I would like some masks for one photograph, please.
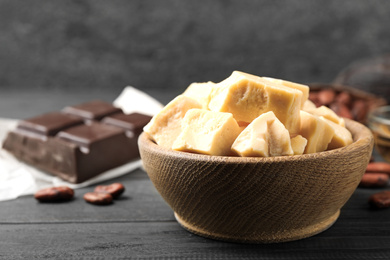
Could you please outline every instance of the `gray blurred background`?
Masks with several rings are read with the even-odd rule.
[[[297,0],[293,1],[267,0],[256,1],[202,0],[191,1],[181,0],[138,0],[134,1],[104,0],[40,1],[0,0],[0,88],[3,93],[47,91],[61,92],[85,91],[92,97],[101,93],[112,93],[113,98],[128,84],[154,95],[163,92],[158,98],[164,103],[182,91],[192,82],[212,81],[218,82],[229,76],[233,70],[240,70],[262,76],[270,76],[303,83],[332,81],[342,69],[358,59],[378,56],[390,52],[390,1],[370,0],[335,0],[327,1]]]

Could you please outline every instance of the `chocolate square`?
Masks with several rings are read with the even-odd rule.
[[[96,100],[88,102],[77,105],[65,107],[62,111],[65,113],[70,114],[91,120],[99,120],[104,117],[112,114],[122,112],[122,110],[116,107],[109,103],[99,100]]]
[[[18,124],[18,128],[21,129],[31,131],[43,135],[52,136],[56,134],[63,129],[83,123],[83,119],[69,115],[58,112],[52,112],[48,113],[28,119],[22,121]]]
[[[143,131],[143,127],[150,121],[152,117],[150,116],[138,113],[126,114],[122,113],[118,113],[106,117],[102,119],[102,123],[119,127],[130,131],[135,135],[133,136],[138,136]]]
[[[77,144],[85,147],[89,147],[94,143],[111,137],[117,135],[124,134],[124,130],[120,128],[114,127],[96,122],[91,122],[93,123],[85,124],[69,128],[59,132],[56,137],[58,137]]]

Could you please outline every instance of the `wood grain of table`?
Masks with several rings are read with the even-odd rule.
[[[75,190],[75,200],[62,203],[39,203],[31,196],[24,196],[14,200],[0,202],[0,259],[64,259],[68,258],[121,259],[131,258],[138,259],[390,259],[390,209],[374,210],[369,207],[367,200],[370,195],[383,189],[358,188],[341,211],[341,215],[334,225],[327,230],[315,236],[297,241],[275,244],[243,244],[223,242],[201,237],[188,232],[177,223],[172,211],[160,196],[146,174],[141,168],[123,176],[103,183],[121,182],[126,186],[126,192],[110,206],[97,206],[86,203],[82,198],[84,193],[91,191],[94,187],[87,187]],[[5,111],[2,115],[1,110],[4,106],[4,98],[7,97],[8,110],[12,112],[13,117],[32,116],[42,112],[42,105],[34,107],[31,101],[21,101],[16,93],[7,93],[0,96],[0,117],[9,117]],[[44,107],[51,109],[60,109],[56,104],[79,100],[71,95],[59,97],[56,93],[46,94],[40,97],[39,92],[34,102],[43,102],[48,98],[52,99],[51,104]],[[19,105],[24,102],[29,111]]]

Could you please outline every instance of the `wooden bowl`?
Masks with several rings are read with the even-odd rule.
[[[227,241],[249,243],[267,243],[297,240],[314,235],[325,230],[333,224],[339,216],[341,207],[346,203],[358,185],[369,161],[373,146],[373,138],[370,130],[360,123],[346,119],[347,128],[352,132],[354,142],[346,147],[314,154],[265,158],[253,157],[238,157],[212,156],[181,152],[162,148],[154,143],[146,133],[141,134],[138,142],[144,167],[155,187],[172,209],[178,222],[186,229],[196,234],[210,238]]]

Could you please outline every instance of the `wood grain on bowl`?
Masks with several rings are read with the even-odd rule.
[[[173,210],[178,221],[183,227],[192,232],[207,237],[222,240],[247,243],[265,243],[291,241],[311,236],[323,231],[332,225],[340,215],[340,210],[350,197],[360,182],[371,155],[373,144],[372,133],[363,125],[351,120],[346,120],[347,127],[352,133],[354,142],[346,147],[314,154],[262,158],[258,157],[239,157],[211,156],[174,151],[157,146],[145,132],[139,137],[139,147],[145,170],[158,191]]]

